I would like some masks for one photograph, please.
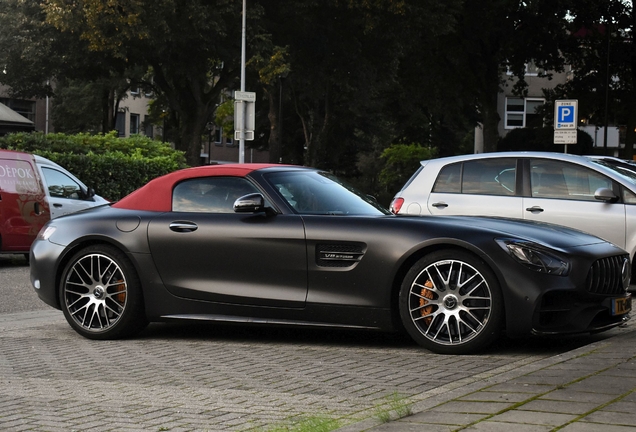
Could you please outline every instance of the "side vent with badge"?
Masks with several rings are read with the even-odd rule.
[[[333,243],[329,244],[316,244],[316,264],[321,267],[344,268],[355,266],[362,258],[366,249],[366,245],[362,243]]]

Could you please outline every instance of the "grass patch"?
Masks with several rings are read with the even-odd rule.
[[[409,401],[407,397],[400,396],[396,391],[394,393],[385,397],[386,402],[379,404],[376,409],[375,417],[384,423],[412,415],[412,402]]]
[[[331,418],[320,416],[304,418],[303,419],[292,421],[287,425],[277,425],[262,430],[265,432],[329,432],[337,429],[341,427],[341,421]]]

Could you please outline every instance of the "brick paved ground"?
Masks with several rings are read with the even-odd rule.
[[[0,314],[0,430],[69,431],[182,431],[263,430],[308,416],[324,416],[338,419],[354,428],[374,427],[377,423],[365,423],[364,419],[374,418],[387,409],[393,396],[405,397],[415,408],[437,396],[449,401],[456,391],[526,369],[535,370],[556,354],[580,346],[581,339],[550,344],[535,341],[497,345],[484,354],[476,356],[446,356],[432,354],[415,346],[405,338],[382,334],[200,325],[153,325],[138,338],[122,341],[91,341],[78,336],[66,323],[60,311],[49,310]],[[463,415],[471,421],[483,413],[489,415],[516,402],[520,395],[511,391],[509,400],[492,400],[475,392],[474,412]],[[561,381],[560,375],[550,372],[536,382],[516,383],[540,396],[544,387]],[[455,402],[437,410],[435,416],[443,418],[459,406]]]
[[[595,431],[624,432],[636,430],[636,324],[630,323],[620,334],[607,340],[598,342],[512,370],[436,395],[419,395],[420,401],[412,406],[413,415],[382,425],[377,420],[369,419],[341,430],[345,432],[363,430],[373,432],[440,431],[541,431],[590,432]]]

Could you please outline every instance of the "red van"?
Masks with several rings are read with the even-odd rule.
[[[50,218],[50,210],[41,178],[37,169],[34,156],[30,154],[6,150],[0,150],[0,253],[28,253],[32,243],[41,228]]]
[[[95,193],[93,189],[87,186],[71,173],[59,165],[41,156],[14,151],[0,149],[0,254],[28,254],[31,244],[41,228],[48,220],[91,207],[107,204],[109,202]]]

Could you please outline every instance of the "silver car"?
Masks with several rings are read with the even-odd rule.
[[[393,199],[390,209],[397,214],[422,215],[482,215],[524,219],[562,225],[590,233],[607,240],[628,251],[633,263],[636,250],[636,169],[599,158],[547,152],[500,152],[466,155],[422,161],[420,167]]]

